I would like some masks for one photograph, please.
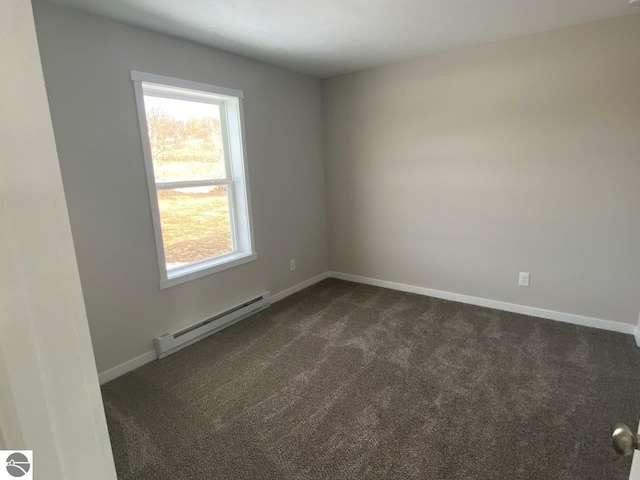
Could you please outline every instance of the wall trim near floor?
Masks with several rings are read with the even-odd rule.
[[[406,292],[412,293],[484,307],[568,323],[634,335],[640,347],[640,333],[635,325],[608,320],[560,312],[533,307],[499,301],[470,296],[462,294],[415,286],[394,282],[338,272],[329,272],[329,277]]]
[[[289,288],[271,296],[272,303],[274,303],[317,283],[329,277],[331,272],[324,272]]]
[[[101,385],[123,375],[140,367],[157,359],[156,351],[152,350],[105,371],[99,374],[99,382]],[[324,272],[271,296],[271,303],[277,302],[289,296],[329,277],[329,272]]]
[[[590,317],[560,312],[477,297],[433,289],[338,272],[327,271],[306,280],[271,296],[272,304],[313,285],[327,278],[332,278],[385,288],[448,300],[541,318],[633,335],[637,344],[640,348],[640,328],[634,325]],[[101,385],[157,359],[156,351],[152,350],[99,374],[99,381]]]
[[[147,351],[141,355],[134,358],[103,372],[98,375],[100,385],[101,385],[140,367],[158,358],[155,350]]]

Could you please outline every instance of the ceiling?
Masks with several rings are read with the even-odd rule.
[[[596,20],[640,12],[624,0],[90,0],[48,0],[54,3],[70,6],[132,24],[184,38],[316,76],[327,77],[394,62],[409,58],[498,39],[520,36]]]

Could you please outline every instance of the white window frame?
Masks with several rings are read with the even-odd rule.
[[[244,136],[243,101],[244,96],[242,91],[174,78],[135,71],[131,71],[131,79],[134,86],[143,150],[160,273],[160,288],[163,289],[253,261],[257,259],[253,235],[253,227],[247,170],[246,147]],[[216,104],[220,107],[221,125],[225,160],[226,178],[222,179],[199,180],[175,182],[156,182],[154,173],[144,100],[145,90],[170,98],[194,100]],[[159,189],[183,188],[216,185],[227,185],[230,215],[233,252],[190,264],[167,271],[166,264],[157,193]]]

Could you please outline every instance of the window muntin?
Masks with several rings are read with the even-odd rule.
[[[161,288],[250,261],[256,258],[253,247],[248,191],[246,181],[241,110],[242,92],[152,75],[132,72],[136,90],[147,172],[161,274]]]

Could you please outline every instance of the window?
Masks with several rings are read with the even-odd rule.
[[[134,83],[138,109],[160,268],[160,287],[164,288],[257,259],[253,244],[242,125],[242,92],[228,89],[138,72],[132,72],[131,76]]]

